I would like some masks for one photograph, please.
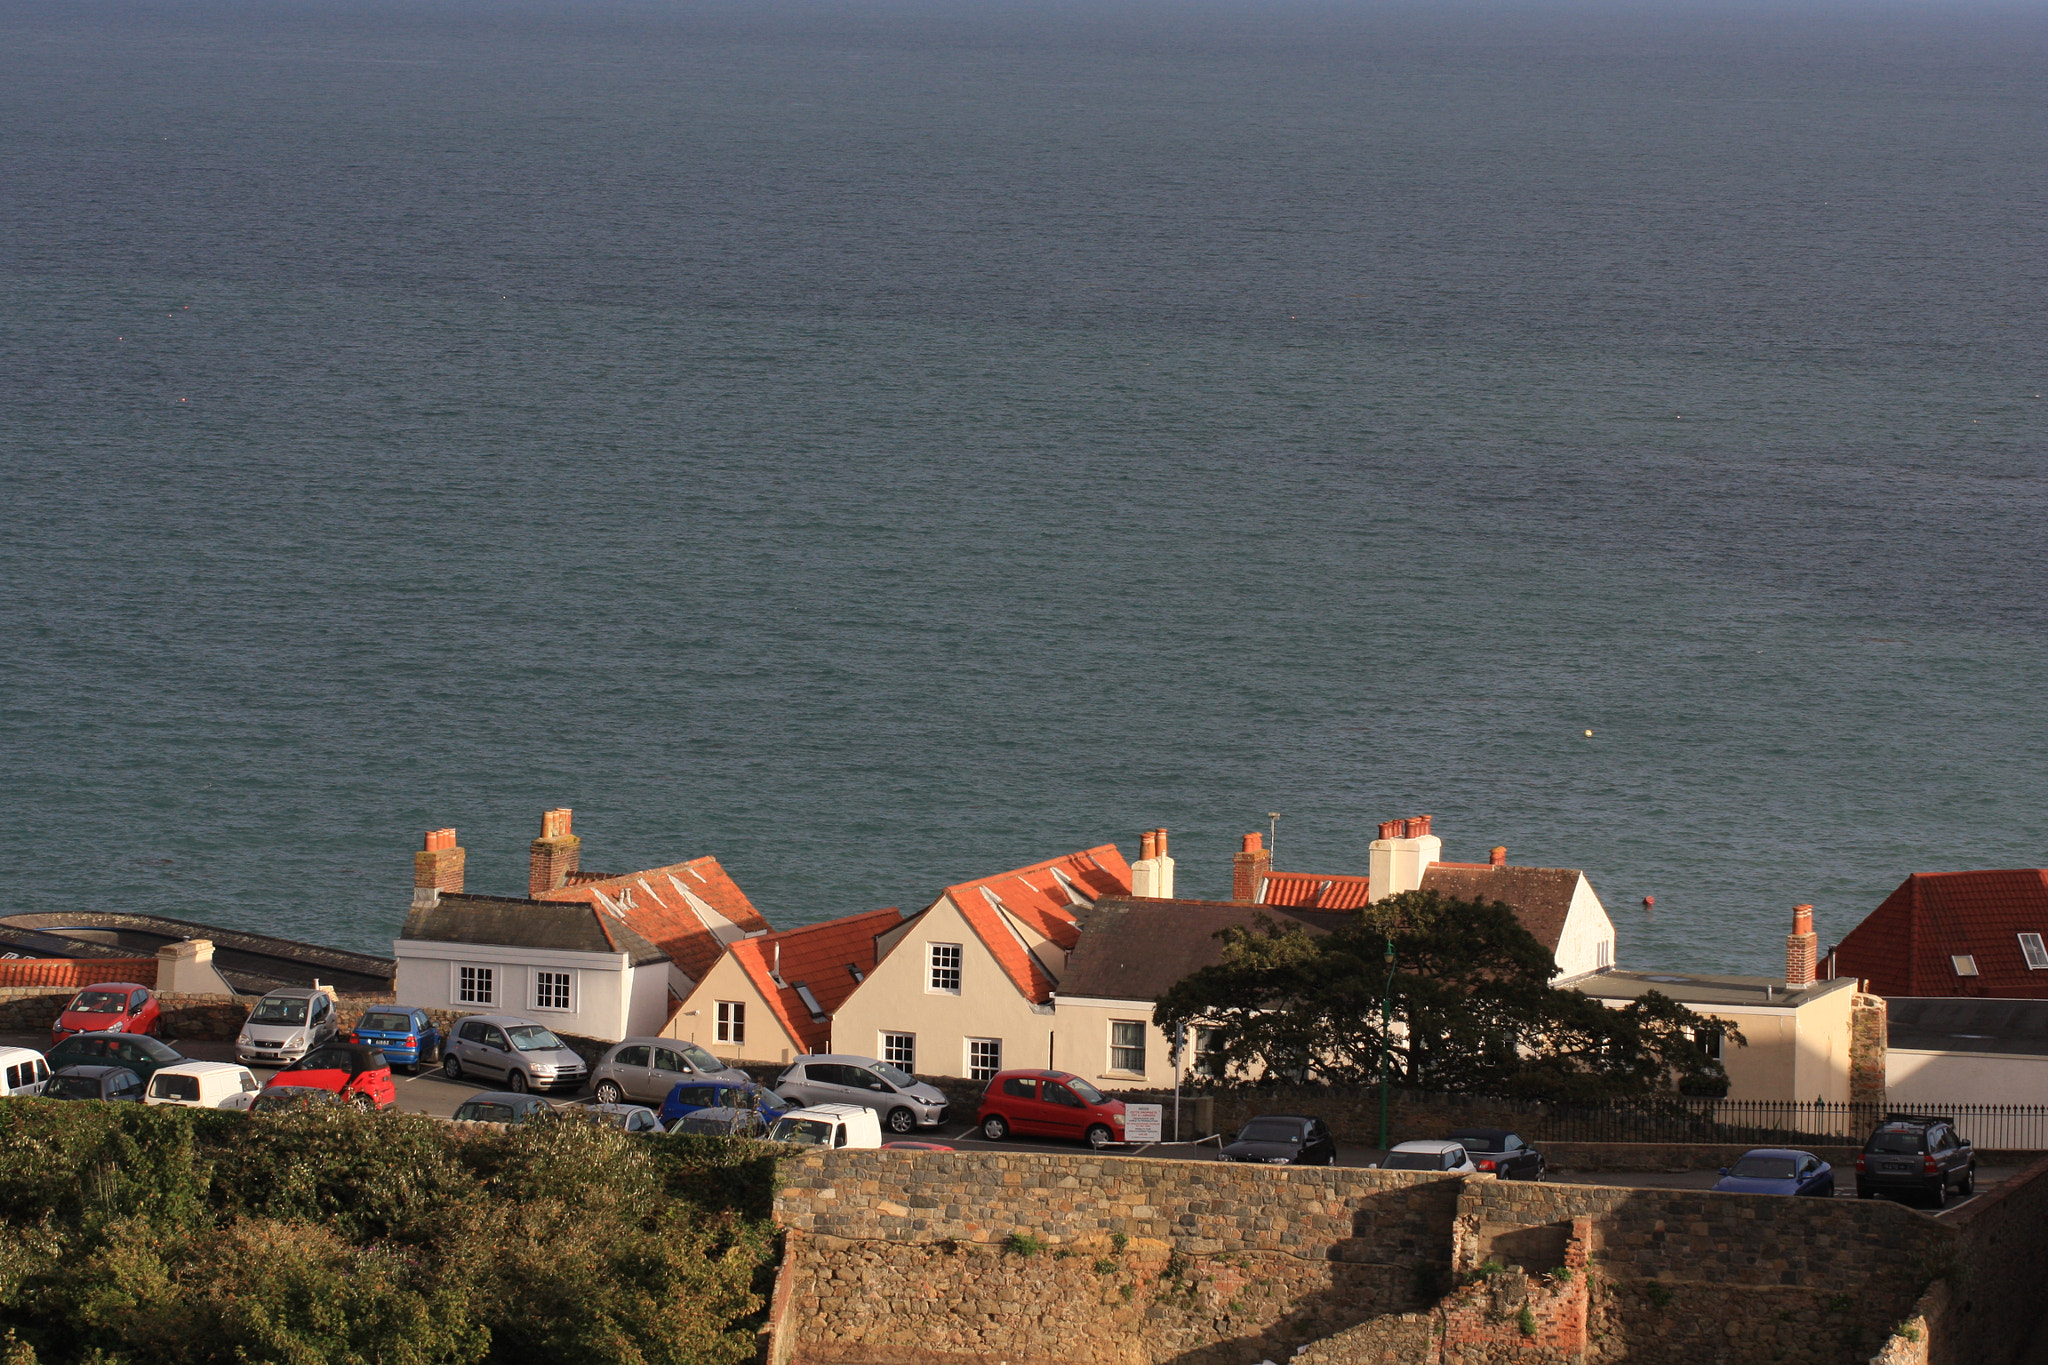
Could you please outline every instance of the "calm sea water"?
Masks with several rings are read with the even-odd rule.
[[[132,908],[389,951],[422,829],[458,826],[476,890],[517,893],[542,807],[573,806],[588,865],[613,871],[715,852],[779,926],[928,897],[947,882],[1168,824],[1185,894],[1227,894],[1229,852],[1277,810],[1282,867],[1359,872],[1379,818],[1433,812],[1452,856],[1585,867],[1618,921],[1624,965],[1771,971],[1795,902],[1811,901],[1831,942],[1909,871],[2048,863],[2044,126],[2048,31],[2038,7],[1205,3],[535,3],[531,0],[0,0],[0,840],[9,909]]]

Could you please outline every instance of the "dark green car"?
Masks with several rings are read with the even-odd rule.
[[[160,1067],[189,1060],[172,1047],[153,1037],[122,1032],[92,1032],[74,1035],[51,1048],[47,1054],[47,1064],[53,1073],[67,1067],[81,1065],[117,1065],[133,1070],[145,1083]]]

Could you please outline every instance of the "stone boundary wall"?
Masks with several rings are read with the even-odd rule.
[[[1937,1220],[1955,1237],[1950,1257],[1933,1267],[1943,1293],[1922,1301],[1918,1310],[1925,1318],[1925,1359],[1932,1365],[2006,1365],[2042,1318],[2048,1250],[2048,1158],[2044,1158],[1979,1198]]]

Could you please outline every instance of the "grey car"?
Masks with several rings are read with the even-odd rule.
[[[271,991],[259,1000],[250,1014],[236,1042],[236,1059],[243,1063],[282,1065],[297,1061],[313,1049],[333,1040],[338,1031],[339,1023],[334,1001],[325,991],[311,988],[289,987]]]
[[[900,1134],[944,1124],[947,1110],[947,1097],[933,1086],[923,1083],[886,1061],[851,1055],[806,1056],[788,1068],[774,1083],[773,1089],[799,1106],[841,1103],[874,1109],[888,1131]]]
[[[698,1044],[670,1038],[637,1037],[626,1039],[610,1048],[590,1073],[595,1095],[601,1103],[613,1104],[628,1100],[659,1105],[675,1086],[684,1082],[708,1079],[740,1084],[751,1081],[746,1073],[728,1066]]]
[[[584,1061],[545,1026],[517,1016],[471,1016],[458,1022],[444,1047],[443,1069],[448,1078],[502,1078],[508,1090],[517,1094],[532,1091],[573,1091],[580,1088],[588,1075]]]

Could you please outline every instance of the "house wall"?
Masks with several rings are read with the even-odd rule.
[[[836,1053],[880,1057],[882,1032],[907,1032],[916,1036],[915,1070],[924,1075],[967,1077],[967,1039],[990,1038],[1001,1040],[1003,1067],[1046,1066],[1050,1040],[1054,1066],[1065,1067],[1054,1040],[1055,1020],[1050,1007],[1038,1008],[1020,992],[949,900],[944,899],[906,925],[887,955],[837,1011],[832,1021],[831,1048]],[[962,949],[962,988],[958,996],[928,991],[926,973],[929,943],[959,944]]]
[[[1899,1049],[1887,1051],[1887,1103],[1902,1108],[1931,1104],[2048,1104],[2048,1056],[1968,1053]]]
[[[397,972],[394,987],[397,998],[414,1005],[463,1013],[505,1013],[531,1018],[559,1031],[612,1042],[629,1035],[635,977],[643,974],[662,984],[669,964],[663,961],[635,970],[626,954],[578,953],[400,939],[394,944]],[[545,1010],[534,1007],[534,972],[542,969],[573,972],[570,1011]],[[463,965],[488,966],[495,971],[496,998],[488,1004],[457,1000],[457,968]],[[660,1026],[660,1015],[655,1016],[648,1032]]]
[[[1818,997],[1797,1008],[1740,1008],[1683,1002],[1701,1016],[1726,1021],[1745,1035],[1746,1047],[1725,1046],[1722,1061],[1730,1081],[1730,1100],[1847,1102],[1850,1097],[1850,1029],[1853,992],[1844,988]],[[1626,1001],[1610,1000],[1608,1004],[1618,1007]]]
[[[1175,1083],[1168,1038],[1152,1021],[1153,1006],[1150,1002],[1056,997],[1052,1023],[1057,1034],[1055,1049],[1059,1067],[1089,1079],[1104,1089],[1145,1087],[1168,1088]],[[1110,1069],[1110,1024],[1114,1021],[1142,1021],[1145,1027],[1145,1070],[1141,1073]]]
[[[806,1050],[802,1042],[782,1027],[777,1015],[744,969],[729,953],[722,955],[684,1002],[681,1010],[663,1031],[663,1035],[697,1042],[725,1060],[787,1063]],[[722,1043],[716,1040],[716,1006],[719,1001],[739,1002],[745,1007],[746,1038],[742,1044]]]
[[[1580,874],[1554,955],[1561,977],[1571,977],[1599,970],[1603,966],[1614,965],[1615,930],[1597,895],[1586,878]],[[1601,962],[1601,943],[1607,946],[1606,962]]]

